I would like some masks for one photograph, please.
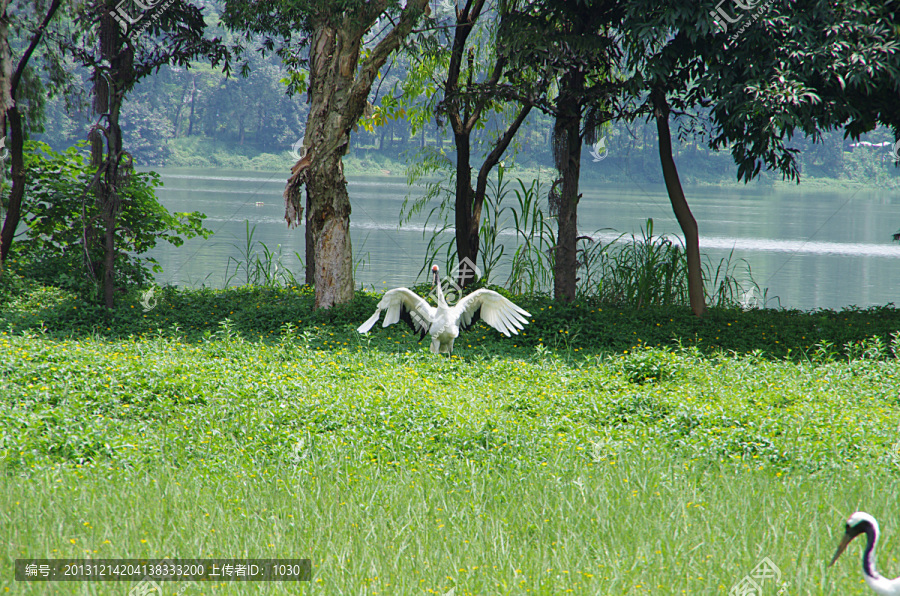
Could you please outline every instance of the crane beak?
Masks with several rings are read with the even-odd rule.
[[[833,558],[829,564],[829,567],[834,565],[834,564],[855,536],[846,532],[837,548],[837,549]]]

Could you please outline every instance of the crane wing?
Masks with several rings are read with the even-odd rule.
[[[382,311],[385,312],[383,328],[402,320],[408,324],[414,332],[420,334],[420,339],[426,335],[435,317],[436,309],[425,300],[407,288],[396,288],[386,292],[378,304],[375,313],[358,328],[359,333],[367,333],[377,321]]]
[[[505,335],[516,334],[528,323],[527,317],[532,315],[496,292],[486,289],[479,289],[460,300],[452,309],[452,318],[456,318],[461,329],[466,329],[475,323],[480,319]]]

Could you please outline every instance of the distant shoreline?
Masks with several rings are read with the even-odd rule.
[[[851,180],[830,178],[802,177],[799,185],[796,181],[783,181],[765,173],[763,178],[758,178],[748,183],[736,180],[724,181],[682,180],[684,188],[706,188],[710,187],[737,188],[769,187],[780,192],[800,192],[823,189],[836,190],[880,190],[900,192],[900,185],[894,187],[859,183]],[[272,160],[265,163],[268,167],[253,167],[264,165],[261,160],[253,159],[248,167],[237,167],[233,165],[196,164],[188,165],[168,163],[164,166],[144,166],[137,168],[142,171],[181,170],[206,170],[276,174],[282,173],[282,167],[272,168]],[[374,168],[358,167],[358,159],[350,157],[345,160],[345,175],[350,183],[357,177],[407,180],[405,166],[398,162],[393,163],[393,168]],[[623,176],[611,178],[599,176],[585,175],[583,170],[580,182],[584,184],[616,185],[641,184],[663,186],[661,181],[645,179],[637,180]],[[550,184],[553,168],[526,168],[512,167],[506,171],[507,179],[511,181],[516,179],[531,180],[538,178],[544,183]],[[277,161],[283,166],[284,179],[287,179],[291,164],[289,158]],[[437,176],[429,176],[416,184],[422,184],[426,181],[437,180]]]

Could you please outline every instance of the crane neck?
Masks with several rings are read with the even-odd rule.
[[[439,307],[447,308],[448,306],[443,293],[442,289],[442,285],[438,276],[435,274],[436,295],[438,308]]]
[[[867,524],[865,529],[866,539],[866,546],[862,558],[863,573],[867,583],[870,578],[876,581],[882,579],[875,567],[875,550],[879,536],[876,528],[870,524]]]

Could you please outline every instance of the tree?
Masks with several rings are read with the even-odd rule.
[[[779,4],[757,12],[736,41],[721,44],[725,32],[719,31],[708,47],[717,49],[719,55],[711,60],[711,64],[729,64],[738,68],[711,68],[704,76],[700,87],[707,96],[716,98],[711,114],[714,124],[709,144],[714,149],[729,147],[738,168],[738,178],[749,182],[764,167],[779,171],[785,179],[800,181],[801,173],[793,136],[800,133],[817,142],[830,130],[843,130],[845,137],[856,139],[880,125],[890,126],[896,139],[900,140],[900,31],[900,0],[852,2],[830,2],[823,0],[803,0],[784,5]]]
[[[250,35],[257,34],[279,37],[282,43],[279,50],[293,71],[289,91],[301,90],[306,84],[301,68],[309,67],[308,98],[310,108],[303,145],[305,154],[293,167],[284,193],[287,224],[294,228],[302,220],[301,189],[306,188],[306,281],[315,285],[315,306],[325,308],[350,301],[354,291],[351,241],[349,228],[350,206],[342,160],[348,149],[350,134],[364,112],[372,85],[379,71],[426,10],[428,0],[409,0],[402,9],[397,2],[386,0],[345,0],[338,2],[323,0],[252,2],[245,0],[227,0],[224,16],[227,26]],[[268,36],[264,41],[264,50],[274,50],[274,42]],[[386,31],[366,37],[380,23]],[[299,48],[308,48],[307,59],[298,54]]]
[[[730,72],[714,71],[719,77],[707,77],[705,87],[708,94],[721,99],[711,111],[717,127],[710,143],[713,148],[730,147],[739,167],[738,177],[748,181],[757,175],[763,165],[781,171],[785,178],[799,180],[800,174],[795,150],[787,145],[798,131],[818,141],[826,130],[843,129],[846,136],[856,139],[880,124],[891,128],[900,140],[900,37],[900,0],[853,2],[830,2],[823,0],[803,0],[784,6],[773,6],[742,33],[740,40],[724,49],[727,59],[743,61],[745,65]]]
[[[21,207],[25,189],[25,172],[23,150],[25,131],[22,114],[17,103],[19,88],[29,62],[35,50],[42,39],[48,25],[60,6],[62,0],[52,0],[46,8],[41,11],[43,18],[31,36],[27,47],[19,59],[17,65],[8,82],[0,91],[4,96],[8,93],[9,99],[8,104],[3,113],[3,132],[5,137],[7,121],[10,129],[9,146],[12,185],[9,200],[6,206],[6,215],[0,235],[0,271],[12,245],[13,239],[21,217]],[[9,64],[8,58],[11,54],[5,32],[0,30],[0,43],[3,47],[0,51],[0,63],[4,72]],[[2,20],[5,22],[7,17],[4,9]]]
[[[701,257],[699,247],[699,231],[697,223],[686,200],[674,160],[669,122],[670,110],[665,91],[658,87],[650,93],[654,109],[654,117],[657,123],[659,154],[666,188],[677,220],[685,237],[685,249],[687,262],[689,303],[694,314],[699,317],[705,313],[706,304],[701,265]]]
[[[729,147],[737,167],[737,178],[748,181],[758,175],[763,165],[799,182],[800,172],[792,137],[798,131],[819,142],[824,132],[840,126],[854,138],[880,123],[892,126],[899,138],[900,114],[896,108],[900,83],[900,40],[896,34],[900,21],[897,0],[881,3],[837,3],[814,0],[784,4],[736,4],[723,14],[722,2],[699,2],[687,7],[640,0],[630,3],[622,28],[627,60],[622,69],[635,73],[626,89],[630,100],[642,105],[628,115],[632,118],[646,112],[657,121],[663,174],[672,205],[684,233],[688,262],[690,303],[695,314],[701,315],[705,309],[699,253],[699,234],[682,189],[672,154],[668,118],[671,103],[683,117],[697,108],[711,108],[702,131],[713,150]]]
[[[474,27],[485,8],[486,0],[466,0],[464,7],[456,9],[453,39],[449,55],[449,64],[443,86],[443,99],[437,110],[438,115],[445,115],[451,125],[456,152],[455,222],[457,257],[459,264],[466,260],[477,264],[482,211],[487,190],[488,177],[501,158],[533,107],[530,102],[523,102],[516,109],[512,120],[499,135],[479,168],[476,183],[473,189],[471,167],[472,133],[475,128],[483,125],[484,114],[496,103],[496,97],[490,92],[501,82],[507,58],[496,54],[488,65],[486,77],[479,83],[474,83],[475,69],[475,49],[467,46]],[[459,283],[464,287],[477,281],[461,267]],[[464,83],[460,81],[461,76],[465,76]]]
[[[670,95],[674,100],[680,114],[685,115],[688,108],[704,103],[706,99],[698,94],[697,75],[706,71],[707,44],[715,42],[707,38],[714,34],[710,27],[698,26],[696,19],[708,19],[708,12],[701,5],[695,13],[682,7],[650,1],[647,5],[630,5],[622,24],[623,56],[621,69],[634,74],[622,88],[622,102],[630,107],[622,110],[626,119],[632,120],[644,113],[656,122],[660,163],[667,192],[675,215],[684,236],[687,269],[689,302],[693,313],[698,317],[707,312],[699,240],[699,228],[686,199],[674,159],[669,121],[671,112]]]
[[[215,65],[224,60],[226,73],[228,69],[228,54],[218,38],[204,38],[205,23],[201,10],[191,3],[177,0],[144,13],[128,14],[111,0],[106,0],[87,8],[78,17],[82,34],[64,45],[82,64],[93,70],[94,111],[100,116],[89,135],[93,165],[98,169],[91,184],[99,206],[99,217],[103,227],[102,245],[104,250],[102,282],[104,302],[109,309],[114,306],[116,260],[118,255],[116,243],[120,215],[123,210],[122,189],[132,176],[134,158],[124,149],[121,126],[119,121],[125,98],[136,82],[168,64],[189,68],[192,60],[204,57]]]
[[[481,240],[482,215],[491,173],[498,165],[534,106],[528,99],[507,101],[495,90],[508,80],[504,74],[506,58],[496,52],[496,35],[504,3],[482,0],[466,0],[463,4],[450,7],[441,4],[427,26],[392,64],[392,73],[399,69],[402,74],[393,86],[393,94],[386,95],[362,124],[369,131],[397,118],[406,118],[414,133],[421,131],[420,147],[407,162],[408,183],[412,183],[438,171],[441,182],[426,182],[426,192],[407,210],[404,204],[400,223],[423,208],[435,197],[443,196],[438,212],[443,219],[443,229],[453,228],[455,235],[455,258],[449,245],[448,256],[450,261],[477,263]],[[425,126],[432,119],[440,130],[448,121],[453,135],[455,164],[447,157],[442,149],[425,148]],[[475,282],[476,278],[467,267],[458,267],[458,285],[465,287]],[[486,148],[473,185],[472,172],[473,152],[478,153],[480,147]],[[432,239],[423,269],[430,265],[438,244]],[[482,132],[473,138],[475,130]]]
[[[12,99],[10,93],[10,81],[12,74],[12,60],[8,41],[9,29],[9,17],[7,12],[9,0],[0,0],[0,113],[5,113],[8,108],[12,103]]]
[[[540,109],[555,116],[552,145],[554,159],[559,175],[550,196],[551,210],[556,212],[558,226],[554,265],[554,295],[558,300],[570,302],[576,298],[577,270],[577,209],[581,196],[579,192],[580,163],[583,142],[594,143],[601,126],[612,118],[611,102],[620,83],[614,78],[618,51],[613,33],[623,15],[622,3],[597,0],[541,0],[512,11],[505,21],[500,44],[510,63],[510,68],[525,72],[531,69],[540,73],[540,78],[556,82],[557,96],[544,95],[533,100]],[[515,96],[533,97],[534,91],[528,80],[520,79],[506,91]]]
[[[31,277],[86,295],[95,294],[97,287],[89,264],[102,261],[105,255],[103,226],[96,225],[103,219],[99,204],[91,195],[96,171],[85,154],[83,141],[61,153],[53,152],[47,144],[27,141],[25,159],[26,176],[28,187],[25,194],[26,226],[24,239],[16,242],[16,262],[25,269]],[[122,209],[119,215],[115,243],[124,250],[117,261],[117,283],[121,286],[139,286],[151,279],[150,270],[162,271],[155,259],[144,255],[162,240],[179,247],[185,239],[197,236],[207,237],[212,233],[201,225],[205,215],[198,212],[170,214],[156,199],[155,190],[160,184],[159,175],[153,172],[134,172],[118,190],[122,198]]]

